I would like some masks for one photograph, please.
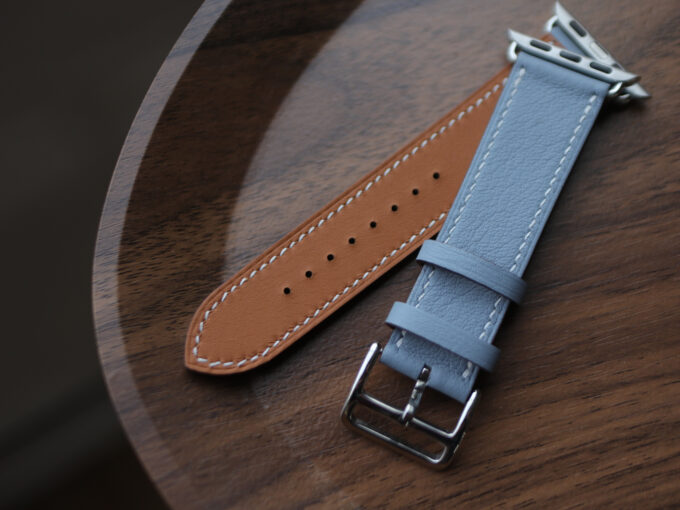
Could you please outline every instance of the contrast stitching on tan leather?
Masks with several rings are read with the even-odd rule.
[[[241,367],[250,362],[254,362],[270,353],[274,349],[300,328],[306,325],[341,296],[346,293],[382,265],[388,259],[413,241],[420,234],[414,234],[398,248],[383,257],[380,262],[351,284],[337,294],[303,321],[290,330],[263,351],[251,357],[238,361],[214,361],[198,356],[198,350],[205,325],[210,315],[227,297],[284,254],[343,209],[397,167],[426,146],[431,141],[451,127],[466,114],[471,112],[497,91],[506,83],[507,77],[496,84],[482,96],[441,127],[420,139],[403,156],[399,158],[365,185],[361,187],[335,210],[330,212],[315,225],[311,226],[306,232],[302,232],[297,238],[282,248],[278,255],[274,255],[247,276],[242,277],[238,284],[234,284],[231,288],[223,292],[222,296],[211,305],[204,313],[203,318],[198,325],[198,331],[194,338],[195,344],[191,351],[198,362],[213,367],[219,366],[228,367],[235,365]],[[431,224],[442,218],[445,212],[438,218],[432,220]],[[421,233],[431,227],[427,226],[422,228]]]
[[[311,314],[306,317],[303,321],[288,329],[285,334],[276,340],[272,345],[250,358],[246,358],[236,363],[234,361],[224,362],[218,361],[210,363],[209,366],[214,367],[220,365],[227,367],[234,366],[241,367],[250,362],[254,362],[261,357],[265,357],[287,340],[290,335],[309,323],[313,318],[317,316],[343,295],[347,293],[365,279],[387,262],[390,258],[394,256],[424,234],[445,217],[447,211],[444,211],[426,225],[420,229],[418,233],[412,235],[398,247],[394,249],[381,258],[379,262],[375,264],[361,276],[357,278],[325,303],[319,307]]]
[[[434,226],[436,222],[442,220],[447,212],[444,211],[437,217],[432,220],[416,234],[412,235],[397,248],[393,250],[381,258],[379,262],[375,264],[361,276],[357,278],[351,283],[345,286],[343,290],[339,292],[332,298],[315,310],[315,312],[306,317],[302,322],[297,324],[286,332],[281,338],[276,340],[273,344],[262,352],[259,356],[264,357],[272,350],[276,348],[293,333],[306,324],[342,296],[358,285],[362,281],[368,277],[392,257],[402,250],[416,239],[421,236],[428,230]]]

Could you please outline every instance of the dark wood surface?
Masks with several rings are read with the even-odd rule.
[[[183,338],[193,311],[207,293],[483,83],[503,65],[506,27],[538,35],[551,10],[550,2],[351,0],[331,2],[207,0],[187,27],[151,85],[121,152],[102,217],[95,258],[93,291],[99,350],[109,388],[123,424],[142,461],[169,503],[175,508],[537,507],[656,508],[680,505],[680,288],[679,147],[680,11],[676,0],[654,2],[573,0],[567,5],[629,68],[639,73],[653,97],[648,103],[606,108],[600,117],[559,200],[526,275],[530,287],[524,305],[513,308],[495,341],[504,353],[495,373],[479,378],[482,397],[453,467],[442,473],[432,472],[348,432],[338,420],[341,406],[369,343],[389,337],[383,321],[393,301],[406,297],[419,269],[412,257],[271,364],[244,375],[218,378],[189,372],[183,368]],[[383,397],[402,403],[411,383],[384,369],[376,370],[370,386]],[[427,394],[430,419],[449,425],[460,410],[439,396]]]

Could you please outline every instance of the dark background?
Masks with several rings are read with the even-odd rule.
[[[197,0],[156,0],[103,2],[68,0],[60,2],[4,2],[0,19],[2,50],[0,141],[2,266],[1,307],[3,352],[0,361],[0,507],[65,508],[164,508],[164,503],[151,484],[125,438],[107,394],[97,356],[91,312],[91,268],[96,231],[108,183],[125,136],[146,91],[160,65],[201,2]]]

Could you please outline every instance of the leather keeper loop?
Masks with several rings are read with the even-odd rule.
[[[462,330],[429,313],[402,302],[395,302],[385,322],[396,328],[401,329],[420,337],[462,357],[487,371],[492,371],[500,354],[500,350],[493,345],[479,340],[475,335]]]
[[[490,289],[518,304],[521,302],[526,288],[526,283],[519,277],[508,270],[457,247],[433,240],[426,240],[420,250],[416,260],[456,273]]]

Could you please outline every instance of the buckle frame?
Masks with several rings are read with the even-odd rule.
[[[415,412],[419,404],[429,376],[429,367],[425,366],[415,384],[405,409],[400,409],[380,400],[364,391],[364,383],[382,352],[382,347],[377,343],[373,343],[362,363],[342,410],[342,421],[348,428],[413,459],[435,469],[445,469],[452,461],[453,457],[463,438],[469,416],[480,396],[479,390],[474,390],[468,398],[453,430],[448,431],[416,416]],[[406,426],[421,431],[444,447],[435,455],[394,435],[384,431],[356,417],[353,413],[354,408],[360,404]]]

